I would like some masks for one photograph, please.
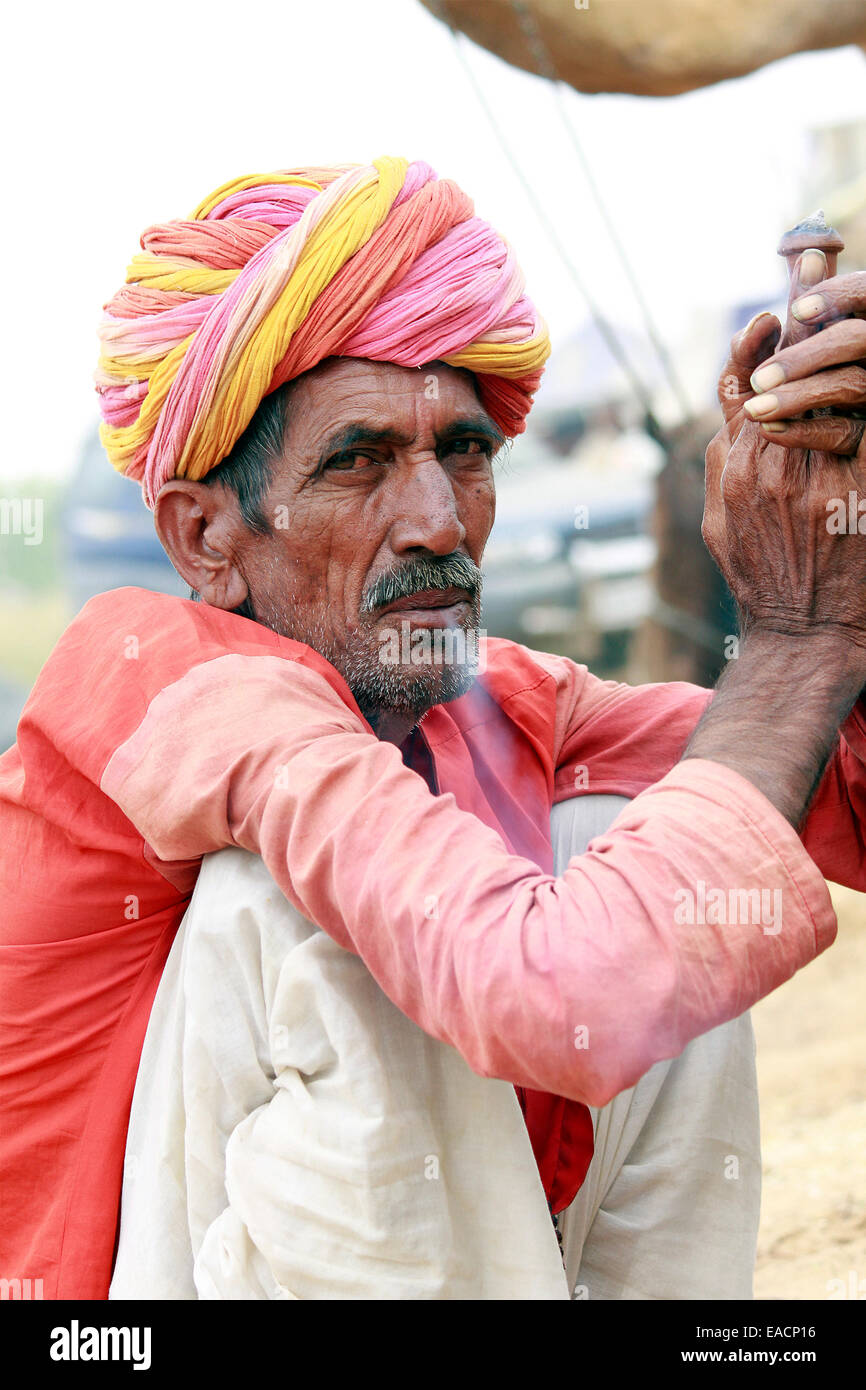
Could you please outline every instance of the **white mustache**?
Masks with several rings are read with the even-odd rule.
[[[454,556],[439,562],[416,562],[396,572],[380,576],[371,587],[361,604],[361,614],[372,614],[377,610],[418,593],[440,589],[459,588],[468,592],[474,602],[481,589],[482,577],[480,569],[465,556]]]

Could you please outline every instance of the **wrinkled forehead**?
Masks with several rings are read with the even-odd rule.
[[[330,358],[295,381],[289,398],[286,441],[289,450],[307,451],[332,434],[350,429],[388,431],[408,439],[424,434],[435,434],[460,421],[473,421],[489,430],[492,436],[500,439],[502,434],[482,406],[474,374],[436,360],[418,368],[354,358]]]

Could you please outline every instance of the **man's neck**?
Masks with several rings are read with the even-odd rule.
[[[388,710],[384,710],[367,717],[380,741],[388,741],[400,747],[418,722],[417,716],[393,712]]]

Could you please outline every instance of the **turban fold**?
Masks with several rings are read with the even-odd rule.
[[[474,372],[483,406],[508,438],[521,433],[550,348],[547,330],[527,296],[511,247],[475,214],[472,202],[453,181],[442,179],[424,162],[386,157],[367,165],[310,168],[243,177],[224,184],[198,205],[189,219],[155,224],[143,233],[123,286],[106,305],[99,331],[101,353],[95,378],[103,421],[99,434],[115,469],[140,482],[151,509],[163,484],[173,476],[201,479],[229,455],[265,395],[331,356],[366,358],[414,368],[438,360]]]

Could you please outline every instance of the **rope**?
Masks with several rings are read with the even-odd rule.
[[[693,412],[686,392],[675,368],[668,349],[658,330],[624,245],[613,222],[582,145],[574,128],[564,100],[564,87],[558,76],[547,46],[533,14],[524,0],[510,0],[534,58],[540,76],[550,82],[553,89],[555,103],[564,129],[582,170],[584,177],[640,311],[647,334],[685,419],[690,419]]]
[[[651,394],[629,359],[628,355],[615,330],[602,313],[559,235],[555,225],[544,211],[541,202],[501,131],[491,107],[463,48],[463,39],[443,10],[441,0],[431,0],[432,7],[440,20],[450,31],[457,56],[500,147],[534,211],[536,217],[586,304],[593,322],[614,360],[623,372],[643,410],[648,430],[656,438],[660,438],[661,430],[653,411]]]

